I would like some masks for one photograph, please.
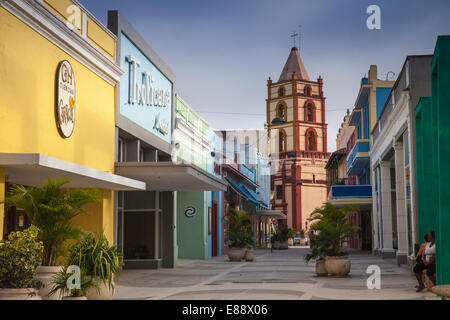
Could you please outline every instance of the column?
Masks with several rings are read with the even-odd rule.
[[[379,245],[378,230],[378,214],[379,214],[377,205],[378,201],[378,195],[375,187],[378,182],[377,181],[377,176],[376,171],[378,167],[375,167],[372,171],[372,226],[373,244],[372,242],[373,250],[373,254],[377,255],[379,251],[380,247]]]
[[[397,218],[398,249],[396,255],[398,265],[407,263],[408,247],[407,219],[406,196],[405,176],[404,159],[404,150],[402,142],[394,142],[395,160],[396,184],[396,196]]]
[[[381,186],[380,184],[381,192],[381,203],[382,237],[382,245],[381,254],[383,258],[395,258],[395,252],[393,248],[392,218],[391,186],[390,161],[381,161],[380,164]]]
[[[155,203],[154,224],[154,258],[155,260],[159,259],[160,239],[160,231],[161,233],[160,226],[160,215],[159,192],[155,190]]]

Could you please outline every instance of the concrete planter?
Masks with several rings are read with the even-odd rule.
[[[106,283],[98,279],[99,283],[100,294],[98,293],[96,288],[94,287],[89,289],[86,295],[87,300],[112,300],[114,295],[114,287],[110,288],[107,281]],[[112,284],[114,285],[114,281]]]
[[[254,259],[254,250],[252,249],[246,249],[245,255],[244,257],[246,261],[253,261]]]
[[[52,281],[53,277],[56,273],[60,272],[62,267],[60,266],[39,266],[36,270],[36,274],[35,279],[40,281],[42,282],[42,286],[39,291],[39,295],[41,296],[43,300],[61,300],[59,294],[55,294],[52,296],[48,296],[48,294],[52,287],[53,286]]]
[[[325,260],[316,260],[315,269],[316,275],[320,277],[323,276],[328,276],[328,272],[325,265]]]
[[[232,261],[238,262],[240,261],[244,258],[246,251],[246,249],[242,248],[229,248],[228,252],[227,253],[229,260]]]
[[[0,289],[0,300],[41,300],[42,298],[38,295],[36,290],[33,288],[8,288],[4,289]]]
[[[63,300],[88,300],[86,296],[74,297],[70,296],[66,296],[61,299]]]
[[[288,246],[293,246],[294,245],[294,241],[293,238],[289,238],[288,241]]]
[[[349,274],[351,266],[350,260],[349,260],[348,256],[328,256],[326,259],[325,263],[325,267],[328,273],[332,276],[339,277],[343,277]]]
[[[288,240],[284,241],[274,241],[273,245],[273,249],[280,249],[280,250],[284,249],[288,249]]]

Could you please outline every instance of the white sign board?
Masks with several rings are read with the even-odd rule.
[[[74,73],[71,65],[66,59],[59,64],[57,73],[56,112],[56,119],[59,132],[64,138],[68,138],[73,134],[75,119],[75,82]]]

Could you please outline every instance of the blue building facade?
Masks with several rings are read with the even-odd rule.
[[[346,147],[333,153],[327,165],[328,174],[334,177],[329,183],[330,192],[328,198],[329,202],[337,206],[353,206],[360,209],[351,214],[353,225],[359,228],[359,233],[349,240],[349,246],[356,249],[371,250],[373,241],[372,230],[372,189],[370,156],[372,131],[390,94],[394,81],[380,80],[377,75],[377,66],[371,65],[367,77],[361,78],[360,89],[357,96],[354,107],[347,120],[348,126],[354,128],[346,143]],[[335,173],[342,167],[346,168],[344,177]]]

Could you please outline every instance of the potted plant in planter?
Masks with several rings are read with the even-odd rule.
[[[315,260],[316,264],[315,265],[315,271],[317,276],[327,276],[328,272],[325,265],[326,257],[326,247],[319,242],[316,242],[312,248],[310,253],[306,254],[304,258],[307,263],[311,260]]]
[[[21,232],[14,232],[8,235],[8,239],[0,241],[0,300],[18,300],[39,299],[40,297],[35,295],[38,288],[38,283],[34,280],[36,268],[40,265],[43,248],[43,244],[38,239],[39,228],[32,226]]]
[[[353,226],[352,225],[349,219],[349,211],[354,211],[359,209],[347,206],[342,208],[337,208],[333,205],[329,203],[325,203],[322,207],[314,210],[309,219],[312,221],[311,229],[318,231],[319,233],[316,237],[315,246],[323,246],[326,250],[327,257],[325,262],[325,266],[328,273],[333,276],[346,276],[350,271],[350,262],[348,258],[348,254],[344,245],[347,240],[358,228]]]
[[[293,246],[294,244],[294,239],[293,239],[296,233],[296,231],[294,229],[290,228],[288,228],[288,246]]]
[[[253,245],[249,243],[246,244],[246,249],[244,259],[247,261],[253,261],[254,259],[254,252]]]
[[[82,207],[89,203],[98,202],[102,199],[100,191],[95,189],[81,189],[65,190],[61,188],[71,180],[61,179],[56,180],[48,179],[44,185],[36,188],[34,187],[29,188],[19,185],[14,185],[9,192],[5,202],[9,206],[14,206],[22,208],[25,212],[31,223],[40,229],[39,238],[43,243],[42,266],[38,267],[36,271],[36,279],[42,282],[42,286],[39,293],[43,299],[52,299],[48,295],[50,289],[49,285],[54,274],[60,271],[61,267],[57,265],[57,259],[63,256],[67,240],[75,240],[80,238],[83,233],[82,229],[75,225],[72,221],[73,218],[85,212]],[[53,299],[58,299],[55,295]]]
[[[305,245],[305,232],[302,228],[299,232],[300,238],[301,239],[300,242],[301,245]]]
[[[114,277],[119,277],[120,269],[123,265],[123,256],[115,246],[110,246],[106,237],[103,232],[98,235],[91,233],[70,247],[67,262],[68,265],[76,265],[85,271],[87,277],[94,279],[98,286],[98,291],[91,287],[86,293],[87,300],[112,300],[115,286]]]
[[[230,209],[226,215],[227,219],[226,226],[226,234],[228,239],[228,243],[229,249],[227,253],[230,261],[241,261],[244,257],[246,252],[245,248],[249,238],[249,234],[251,231],[251,216],[247,212],[242,210],[240,211],[234,209]]]
[[[53,275],[51,284],[52,286],[49,292],[49,296],[53,296],[57,293],[59,293],[59,297],[63,300],[87,300],[86,295],[89,290],[93,288],[98,289],[98,285],[95,280],[91,277],[87,277],[85,271],[82,269],[80,269],[80,279],[79,288],[68,288],[68,282],[70,283],[71,279],[69,279],[74,273],[69,272],[67,267],[63,267],[59,272]]]
[[[273,249],[288,249],[289,227],[285,226],[280,226],[273,235],[272,237]]]

